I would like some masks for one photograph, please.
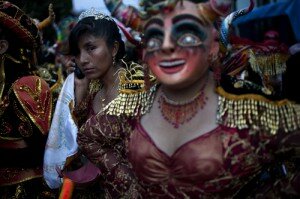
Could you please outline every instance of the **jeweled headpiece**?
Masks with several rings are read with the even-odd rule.
[[[81,13],[79,17],[78,16],[78,21],[79,21],[87,17],[93,17],[96,19],[94,20],[102,19],[106,19],[106,20],[114,22],[114,20],[110,16],[103,14],[100,10],[93,7]]]

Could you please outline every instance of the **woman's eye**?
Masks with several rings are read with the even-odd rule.
[[[87,51],[91,51],[95,49],[95,47],[93,46],[89,46],[88,48],[87,46]]]
[[[187,33],[186,33],[179,37],[178,41],[177,39],[177,43],[179,46],[186,47],[193,47],[198,46],[202,44],[202,40],[201,42],[200,38],[193,34]]]
[[[156,38],[152,38],[148,40],[146,46],[147,51],[151,52],[154,51],[159,50],[161,46],[162,43],[160,39]]]

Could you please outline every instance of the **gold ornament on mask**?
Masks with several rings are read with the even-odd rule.
[[[266,75],[270,76],[271,75],[276,75],[284,73],[286,70],[286,61],[288,60],[289,56],[288,54],[278,53],[260,54],[256,54],[253,50],[249,50],[249,54],[250,58],[249,59],[250,65],[254,72],[255,72],[261,75]]]

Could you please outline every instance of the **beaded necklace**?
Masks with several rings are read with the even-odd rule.
[[[206,104],[208,97],[206,96],[204,91],[207,83],[207,77],[206,81],[200,89],[200,91],[193,97],[189,100],[181,102],[177,102],[170,99],[162,92],[162,93],[158,101],[160,110],[162,115],[167,122],[173,125],[174,128],[179,128],[179,126],[191,120],[197,113],[199,109],[203,109],[203,108]]]

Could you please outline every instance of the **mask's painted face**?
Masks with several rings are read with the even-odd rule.
[[[178,3],[175,9],[171,12],[158,15],[151,18],[145,25],[145,42],[144,59],[147,63],[154,74],[162,84],[176,88],[184,88],[198,81],[208,70],[208,58],[212,51],[217,49],[218,44],[215,40],[215,33],[213,28],[211,25],[207,26],[198,16],[197,4],[183,0],[183,4]]]

